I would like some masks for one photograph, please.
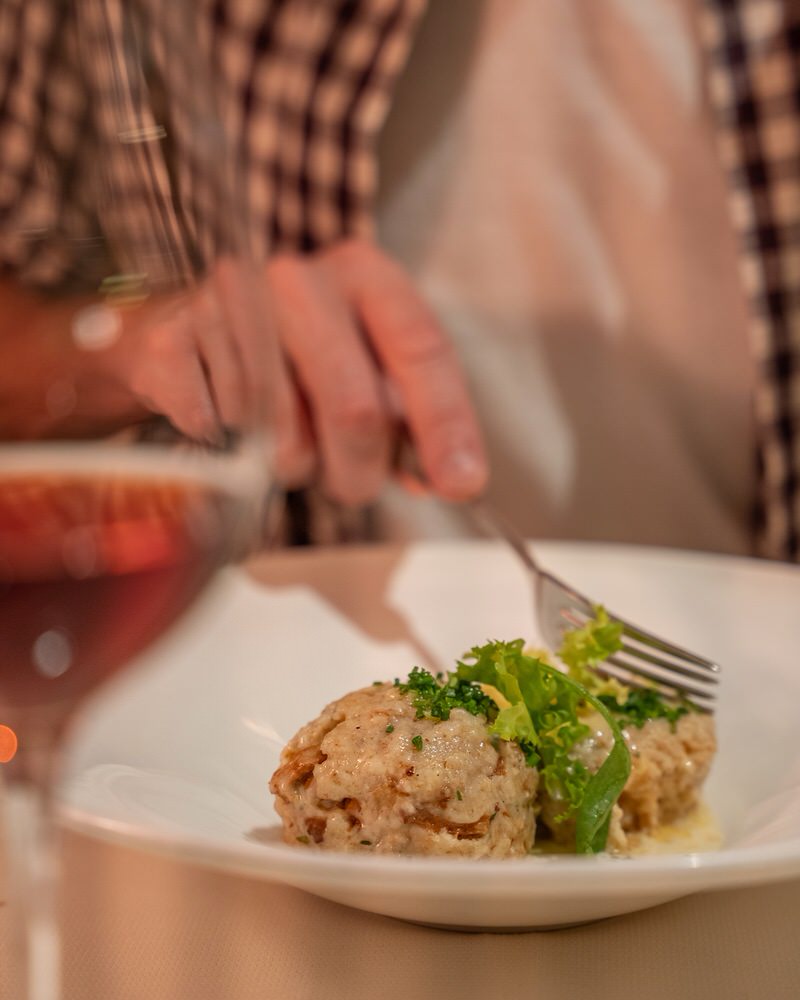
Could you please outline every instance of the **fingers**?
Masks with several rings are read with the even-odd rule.
[[[316,451],[308,413],[299,389],[286,361],[279,355],[273,384],[274,396],[273,423],[275,435],[275,472],[278,480],[286,489],[306,485],[313,478],[317,465]]]
[[[240,428],[245,422],[248,405],[242,359],[238,342],[231,336],[220,298],[208,285],[201,287],[193,296],[190,304],[192,329],[219,421],[227,428]]]
[[[377,369],[337,285],[321,267],[289,256],[274,259],[269,266],[269,279],[277,309],[282,344],[289,356],[309,405],[316,439],[321,456],[324,487],[334,498],[348,504],[363,504],[377,495],[388,473],[389,447],[389,424]]]
[[[465,501],[484,490],[488,476],[488,467],[478,424],[456,356],[438,322],[401,269],[368,242],[350,241],[325,254],[325,264],[349,297],[376,352],[381,363],[398,392],[423,469],[435,490],[448,499]]]
[[[280,390],[284,408],[280,422],[282,428],[293,428],[282,447],[294,456],[285,462],[292,477],[301,465],[308,466],[307,456],[297,458],[300,421],[298,413],[288,419],[289,379],[280,367],[280,354],[274,329],[270,329],[262,282],[240,262],[221,261],[201,286],[178,297],[148,304],[133,316],[134,331],[131,370],[127,378],[134,393],[151,411],[162,413],[183,433],[198,440],[220,441],[223,428],[240,429],[267,424],[278,417],[273,409]]]
[[[225,313],[230,354],[235,355],[243,401],[242,416],[248,424],[272,427],[275,442],[274,459],[276,476],[284,487],[290,488],[308,483],[313,476],[316,465],[316,453],[307,412],[288,359],[282,354],[277,334],[277,318],[262,277],[247,264],[228,259],[218,263],[213,276],[218,299]]]
[[[243,396],[247,418],[256,424],[268,424],[274,418],[270,408],[277,399],[282,375],[280,347],[276,332],[276,319],[262,276],[250,263],[226,259],[217,264],[213,277],[217,299],[222,305],[228,336],[236,353],[243,386]]]
[[[152,412],[165,415],[181,433],[192,439],[214,442],[220,438],[221,430],[218,413],[195,340],[195,327],[192,311],[184,300],[143,317],[136,316],[136,327],[132,340],[135,348],[130,359],[130,370],[125,376],[134,395]]]

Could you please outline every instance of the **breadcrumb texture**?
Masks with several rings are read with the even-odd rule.
[[[717,746],[713,716],[691,712],[680,717],[674,726],[665,719],[651,719],[641,727],[630,726],[622,730],[631,754],[631,774],[612,812],[608,845],[609,850],[626,853],[638,844],[641,835],[684,819],[698,808],[703,784],[709,772]],[[600,716],[593,715],[583,720],[591,727],[592,733],[574,748],[573,756],[592,771],[597,770],[611,747],[611,737]],[[558,843],[566,844],[574,840],[574,822],[557,822],[564,809],[563,802],[542,790],[540,818]]]
[[[502,858],[527,855],[533,846],[535,831],[534,799],[538,781],[537,770],[528,766],[517,744],[491,740],[484,718],[455,708],[447,720],[417,719],[411,697],[389,683],[356,690],[327,706],[319,717],[301,728],[283,749],[280,765],[270,780],[286,843],[338,850]]]
[[[647,830],[673,822],[687,815],[699,804],[702,786],[709,772],[717,746],[713,716],[692,711],[678,719],[674,729],[666,719],[649,720],[643,727],[623,730],[631,752],[632,766],[631,774],[618,802],[622,811],[621,824],[625,832]]]

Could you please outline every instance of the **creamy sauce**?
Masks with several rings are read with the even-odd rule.
[[[686,816],[671,824],[666,824],[652,831],[628,834],[629,849],[627,853],[632,856],[702,852],[716,850],[722,846],[723,840],[722,834],[714,814],[706,804],[701,802],[695,809]]]
[[[696,808],[676,822],[661,826],[652,831],[628,833],[628,850],[608,852],[620,857],[704,852],[720,849],[724,840],[718,823],[711,809],[704,803],[700,803]],[[536,855],[574,855],[573,846],[566,844],[561,844],[552,839],[538,836],[537,827],[537,838],[531,854]]]

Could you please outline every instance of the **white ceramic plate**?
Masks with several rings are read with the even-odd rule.
[[[419,659],[420,645],[446,664],[484,638],[535,637],[528,584],[511,556],[491,542],[411,546],[395,566],[384,595],[393,615],[409,622],[419,644],[370,636],[307,587],[268,588],[232,572],[187,623],[143,663],[107,688],[89,711],[70,755],[65,801],[67,821],[92,834],[250,876],[280,881],[344,904],[405,919],[458,927],[507,928],[562,925],[625,913],[700,891],[761,883],[800,875],[800,625],[800,570],[730,558],[610,546],[542,544],[536,549],[545,564],[618,612],[722,663],[724,670],[718,714],[720,748],[706,796],[724,831],[725,848],[712,852],[631,859],[552,857],[490,862],[326,854],[281,844],[267,784],[285,740],[330,700],[371,681],[403,674]],[[341,588],[358,584],[348,580],[347,555],[341,558]]]

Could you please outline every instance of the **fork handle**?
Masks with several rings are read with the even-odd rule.
[[[500,538],[513,549],[529,571],[538,577],[542,571],[529,552],[523,539],[504,517],[483,496],[470,502],[466,506],[473,519],[488,535]],[[390,393],[390,402],[398,417],[394,449],[391,464],[394,471],[423,491],[427,490],[428,482],[419,462],[410,431],[395,393]]]
[[[471,502],[469,508],[476,522],[484,528],[488,533],[499,537],[509,545],[528,569],[537,576],[542,572],[539,566],[529,551],[523,539],[502,515],[483,497]]]

